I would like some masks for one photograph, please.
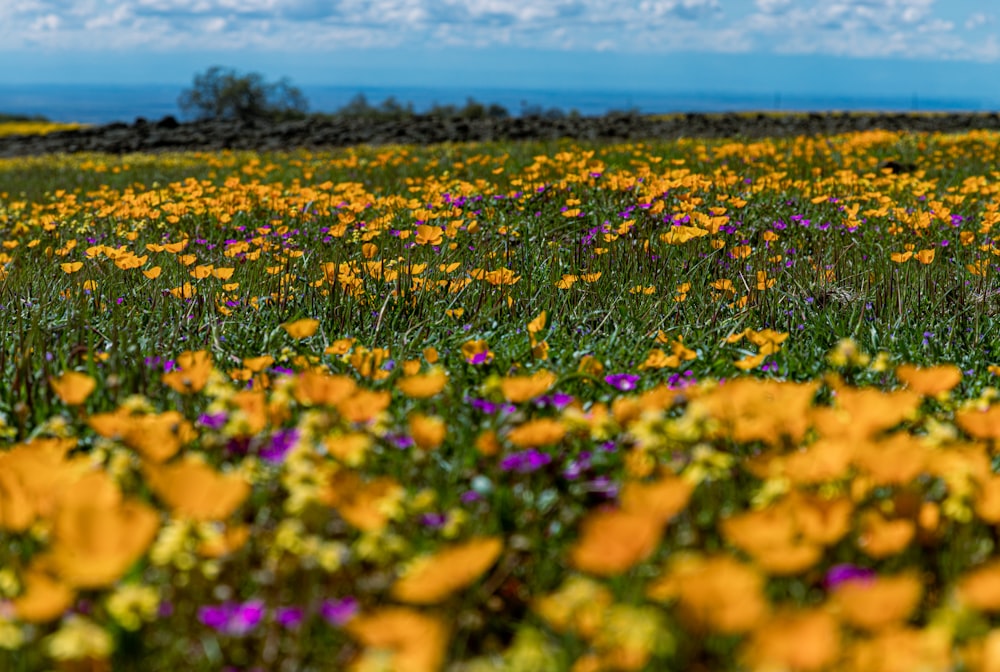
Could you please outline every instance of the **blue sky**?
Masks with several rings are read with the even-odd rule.
[[[607,0],[101,0],[1,0],[0,5],[0,84],[83,83],[133,84],[140,83],[189,84],[194,73],[216,64],[276,77],[289,76],[298,85],[437,86],[714,91],[944,96],[1000,100],[1000,3],[972,0]]]

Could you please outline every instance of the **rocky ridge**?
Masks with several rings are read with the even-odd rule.
[[[447,142],[572,139],[590,141],[668,140],[686,137],[709,138],[717,137],[751,138],[830,134],[877,129],[917,132],[960,132],[976,129],[1000,129],[1000,113],[827,113],[692,113],[657,117],[628,113],[615,113],[598,117],[567,116],[560,118],[541,116],[469,119],[418,115],[404,119],[376,119],[360,117],[315,117],[274,123],[229,121],[207,121],[180,123],[171,115],[155,122],[139,118],[133,124],[117,123],[45,135],[0,137],[0,156],[8,157],[63,153],[96,152],[115,154],[193,150],[244,150],[275,151],[302,148],[328,148],[367,144],[430,144]]]

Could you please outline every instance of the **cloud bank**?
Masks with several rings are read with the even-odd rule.
[[[497,47],[571,51],[663,54],[680,51],[734,53],[820,54],[863,58],[878,57],[994,62],[1000,59],[1000,27],[985,3],[961,0],[649,0],[624,3],[614,0],[379,0],[5,0],[0,3],[0,41],[6,50],[97,51],[259,50],[289,52],[436,47],[485,48]]]

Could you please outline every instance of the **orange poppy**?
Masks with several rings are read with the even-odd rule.
[[[740,443],[758,440],[772,444],[781,443],[784,436],[795,442],[801,442],[809,426],[808,412],[819,383],[797,383],[742,377],[727,382],[699,398],[696,403],[699,407],[704,406],[711,416],[719,421],[721,431]]]
[[[19,619],[32,623],[42,623],[54,620],[62,615],[72,604],[75,597],[75,591],[65,584],[40,571],[30,569],[22,576],[23,592],[11,602],[15,613]]]
[[[330,434],[322,440],[328,453],[333,457],[349,466],[358,466],[363,462],[366,454],[372,443],[371,437],[365,433]]]
[[[900,432],[878,442],[859,442],[855,449],[854,463],[861,471],[869,476],[875,485],[900,485],[908,483],[923,471],[930,456],[926,444],[918,437],[905,432]]]
[[[412,398],[428,398],[437,394],[443,390],[448,380],[447,374],[442,370],[435,370],[423,375],[413,375],[402,378],[396,382],[396,387],[406,396]]]
[[[50,378],[50,384],[58,397],[65,403],[72,406],[82,404],[96,388],[96,381],[89,375],[73,371],[63,373],[59,378]]]
[[[292,394],[300,404],[309,405],[320,405],[335,406],[350,397],[357,390],[357,384],[350,377],[339,375],[330,375],[324,372],[315,370],[309,370],[298,374],[295,378],[292,390]]]
[[[967,573],[960,578],[957,583],[957,590],[960,601],[965,605],[978,611],[993,613],[1000,612],[1000,561],[993,561]]]
[[[846,497],[827,499],[814,495],[797,492],[793,492],[789,499],[790,509],[795,518],[796,525],[805,539],[811,542],[827,546],[833,545],[849,533],[851,527],[851,520],[854,508],[852,501]]]
[[[391,394],[387,391],[379,391],[362,390],[336,404],[337,410],[346,421],[354,423],[367,423],[377,418],[389,405],[391,401]]]
[[[915,670],[949,670],[956,669],[951,654],[952,640],[935,628],[912,628],[894,627],[885,630],[870,638],[856,640],[848,646],[843,657],[841,669],[857,672],[909,672]]]
[[[317,331],[319,324],[318,320],[310,318],[304,318],[291,322],[282,324],[281,326],[291,338],[298,340],[310,337]]]
[[[962,376],[962,372],[960,368],[952,364],[941,365],[928,368],[920,368],[907,363],[896,368],[896,376],[910,389],[919,394],[926,396],[934,396],[950,390],[960,383]]]
[[[152,543],[159,529],[160,516],[154,509],[138,501],[116,501],[105,479],[87,478],[73,486],[68,496],[63,499],[53,519],[52,542],[48,551],[36,557],[41,566],[45,566],[67,584],[79,588],[99,588],[108,586],[119,580],[144,553]]]
[[[681,618],[689,627],[699,632],[710,631],[730,634],[747,632],[754,628],[768,612],[768,605],[763,593],[764,577],[754,568],[726,555],[712,557],[680,556],[669,565],[666,576],[650,584],[646,596],[655,601],[678,601]]]
[[[570,562],[576,569],[600,576],[611,576],[623,573],[652,554],[660,542],[662,524],[656,518],[619,510],[589,512],[580,525],[580,536],[570,550]]]
[[[862,515],[860,523],[860,532],[857,543],[860,550],[871,557],[876,558],[882,558],[897,554],[909,545],[914,537],[916,531],[914,521],[907,519],[886,520],[878,511],[868,511]]]
[[[856,444],[855,442],[841,439],[821,439],[802,449],[781,456],[780,463],[784,473],[792,482],[804,485],[820,484],[825,482],[838,480],[848,475]]]
[[[840,653],[840,633],[838,623],[828,612],[814,609],[802,612],[784,612],[768,617],[754,631],[742,652],[749,669],[785,669],[807,671],[824,669],[836,661]]]
[[[1000,476],[991,476],[981,483],[979,492],[974,502],[974,508],[977,515],[984,521],[991,524],[996,524],[1000,523]]]
[[[0,460],[0,527],[10,531],[21,532],[27,530],[35,520],[35,510],[28,492],[15,472],[3,468],[4,461]]]
[[[357,664],[357,669],[367,669],[365,661],[369,655],[374,654],[373,658],[378,657],[379,651],[390,655],[389,668],[397,672],[438,672],[443,664],[448,640],[448,628],[441,619],[412,609],[400,607],[385,607],[372,613],[355,617],[345,627],[348,633],[369,649],[376,649],[365,653]]]
[[[391,593],[395,599],[412,604],[434,604],[442,601],[453,593],[470,585],[494,564],[503,548],[503,544],[499,537],[484,537],[453,545],[418,561],[393,585]]]
[[[869,631],[876,631],[900,624],[908,618],[918,606],[923,593],[923,586],[918,576],[914,573],[905,573],[894,576],[881,576],[871,581],[848,581],[837,586],[833,591],[832,602],[837,614],[842,621],[854,627]]]
[[[250,527],[246,525],[230,525],[222,533],[215,537],[201,541],[196,549],[200,556],[208,558],[219,558],[239,550],[249,538],[250,532]]]
[[[363,483],[355,477],[348,477],[345,484],[336,480],[332,485],[332,504],[346,521],[359,530],[371,532],[383,529],[389,523],[391,504],[403,497],[403,488],[393,479],[386,477],[379,478],[367,483]]]
[[[221,473],[200,459],[188,456],[176,462],[164,465],[147,464],[145,469],[146,481],[155,494],[169,506],[175,515],[198,521],[222,520],[229,517],[244,501],[250,495],[250,485],[243,476],[235,473]]]
[[[687,506],[695,486],[691,481],[673,476],[667,476],[654,482],[646,483],[631,481],[625,484],[620,495],[620,502],[623,510],[633,514],[649,516],[665,523],[682,511]]]
[[[507,435],[507,440],[517,446],[522,448],[543,446],[557,443],[566,435],[566,428],[559,420],[552,418],[536,418],[514,428]]]
[[[983,411],[975,409],[957,411],[955,415],[956,424],[969,435],[975,438],[1000,440],[1000,404],[996,404]]]
[[[163,382],[175,390],[183,394],[200,392],[205,385],[212,370],[212,362],[211,355],[206,351],[186,351],[178,355],[176,362],[178,369],[164,374]]]
[[[146,459],[156,462],[165,461],[177,453],[181,446],[193,440],[197,435],[192,425],[177,411],[167,411],[160,414],[151,414],[128,417],[125,423],[125,430],[122,441]]]
[[[447,434],[447,424],[440,418],[416,413],[410,415],[408,422],[411,436],[418,447],[424,450],[432,450],[439,447]]]
[[[550,389],[557,379],[557,375],[549,371],[542,370],[530,375],[518,376],[510,376],[501,380],[500,387],[506,399],[513,403],[521,403],[542,395]]]
[[[817,423],[817,427],[823,435],[831,438],[842,436],[857,438],[873,438],[878,434],[895,426],[904,420],[915,415],[922,400],[921,396],[912,390],[903,390],[887,393],[871,388],[856,389],[847,387],[837,389],[836,406],[846,413],[839,414],[833,413],[824,418],[817,417],[818,422],[821,418],[829,421]]]

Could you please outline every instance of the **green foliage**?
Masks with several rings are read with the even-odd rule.
[[[9,114],[0,113],[0,123],[19,122],[49,122],[48,118],[42,115]]]
[[[370,103],[364,93],[359,93],[331,116],[352,118],[386,120],[401,120],[410,119],[420,116],[426,116],[437,119],[464,119],[468,120],[487,119],[502,119],[510,116],[508,110],[498,103],[483,104],[470,97],[462,108],[452,104],[434,104],[424,115],[418,115],[412,102],[402,103],[393,96],[387,98],[377,105]]]
[[[235,70],[214,66],[203,73],[196,75],[192,87],[183,91],[178,100],[178,104],[182,111],[199,119],[235,119],[243,121],[283,119],[301,117],[307,112],[308,104],[300,89],[291,85],[287,77],[275,82],[266,82],[260,73],[239,74]]]

